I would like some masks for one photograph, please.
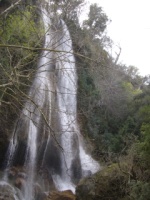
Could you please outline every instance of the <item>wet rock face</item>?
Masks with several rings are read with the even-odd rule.
[[[15,152],[14,161],[13,159],[13,163],[16,167],[18,165],[23,166],[24,165],[26,156],[27,142],[22,140],[23,141],[20,140],[18,144],[17,151]]]
[[[72,171],[71,175],[72,181],[75,183],[73,184],[77,184],[81,178],[82,176],[82,168],[80,159],[79,154],[79,141],[78,137],[76,133],[74,133],[74,135],[72,137],[72,150],[74,153],[74,158],[72,162],[71,171]]]
[[[49,168],[51,172],[53,172],[57,174],[61,174],[61,163],[60,152],[60,148],[57,146],[56,142],[52,139],[51,139],[47,147],[47,150],[45,154],[45,163],[48,168],[48,170]]]
[[[73,160],[72,165],[72,175],[71,173],[72,177],[71,175],[72,181],[75,183],[73,184],[77,184],[81,178],[82,177],[81,164],[79,157],[77,157],[77,158]]]
[[[1,132],[0,133],[0,169],[3,169],[5,166],[5,157],[9,144],[9,140],[8,142],[6,135],[5,138]]]

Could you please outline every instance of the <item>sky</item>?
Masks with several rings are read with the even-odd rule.
[[[119,61],[119,63],[126,64],[127,66],[132,65],[138,68],[139,72],[142,76],[150,74],[150,0],[88,0],[89,3],[95,3],[99,4],[112,22],[107,26],[107,35],[114,41],[114,45],[112,50],[113,54],[111,55],[115,55],[114,51],[115,52],[119,53],[119,48],[116,46],[120,46],[122,50]]]

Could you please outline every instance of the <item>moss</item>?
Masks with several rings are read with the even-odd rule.
[[[119,200],[125,197],[127,192],[128,176],[128,174],[121,171],[118,165],[119,164],[113,164],[110,166],[105,168],[91,177],[81,180],[81,181],[77,187],[76,191],[77,199],[78,200],[97,200],[101,199],[102,200]],[[123,167],[126,168],[126,166]]]

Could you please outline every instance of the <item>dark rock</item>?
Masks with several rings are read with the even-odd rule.
[[[4,169],[6,166],[6,154],[9,144],[8,138],[6,136],[4,137],[0,132],[0,169]]]

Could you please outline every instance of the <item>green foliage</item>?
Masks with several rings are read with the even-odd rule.
[[[16,45],[30,47],[39,47],[41,44],[41,28],[37,27],[41,25],[39,24],[35,24],[34,20],[34,16],[35,10],[34,10],[30,7],[29,7],[24,11],[18,11],[8,16],[4,22],[2,18],[0,21],[0,25],[3,29],[0,29],[0,43],[4,44],[5,45]],[[2,84],[10,82],[10,79],[16,79],[16,84],[22,84],[21,80],[17,80],[22,76],[27,75],[29,67],[33,69],[33,66],[32,61],[34,61],[37,57],[37,52],[34,52],[22,49],[18,49],[14,47],[15,48],[2,48],[0,49],[1,63],[0,71],[1,71],[0,79],[0,83]],[[13,73],[13,77],[11,77],[12,72]]]
[[[56,16],[60,15],[65,21],[69,20],[73,20],[74,23],[79,24],[79,20],[78,15],[80,11],[80,9],[84,3],[84,0],[75,0],[77,1],[71,0],[68,1],[64,0],[50,0],[51,6],[51,12],[54,12]]]
[[[143,117],[143,121],[145,122],[142,123],[141,130],[141,139],[138,145],[139,149],[139,152],[140,158],[144,166],[145,167],[149,169],[150,169],[150,122],[149,124],[150,120],[150,106],[144,106],[141,110],[140,108],[140,113]]]
[[[108,151],[110,152],[117,153],[122,152],[122,153],[126,152],[127,149],[130,148],[130,147],[136,139],[136,136],[134,135],[135,121],[130,115],[126,120],[119,128],[118,132],[115,134],[109,134],[109,138],[107,135],[108,147]]]
[[[3,127],[0,127],[0,134],[4,134],[6,138],[9,137],[9,134],[14,124],[14,120],[16,119],[17,115],[22,107],[24,103],[23,101],[24,97],[23,93],[27,92],[31,83],[34,74],[37,61],[39,53],[38,51],[30,51],[23,48],[16,48],[14,47],[8,48],[7,45],[17,45],[25,47],[40,47],[42,43],[42,37],[43,31],[42,27],[41,22],[37,20],[35,22],[34,18],[38,18],[36,9],[28,5],[24,10],[17,9],[12,12],[8,14],[6,18],[0,17],[0,43],[7,46],[0,49],[0,124],[3,124]]]
[[[99,130],[99,113],[98,115],[96,108],[95,110],[97,100],[99,99],[99,94],[94,85],[92,77],[90,77],[88,70],[83,68],[79,68],[78,71],[79,76],[79,80],[78,101],[78,107],[81,118],[84,118],[85,124],[83,124],[84,128],[84,133],[85,133],[90,136],[92,136],[92,137],[97,135]],[[94,125],[93,123],[94,120]],[[86,123],[86,127],[85,125]]]
[[[131,182],[130,187],[131,187],[130,198],[132,200],[149,200],[150,198],[150,183],[140,182],[142,181],[138,181],[136,182]]]
[[[102,152],[125,153],[135,140],[140,131],[136,132],[139,125],[134,114],[134,106],[133,99],[142,94],[142,90],[139,87],[141,83],[141,77],[140,80],[134,67],[130,67],[130,71],[122,66],[115,65],[112,58],[109,55],[104,49],[104,44],[101,39],[97,38],[96,32],[93,32],[93,37],[91,37],[91,30],[88,26],[97,19],[98,15],[99,11],[103,16],[103,11],[95,5],[91,8],[95,10],[92,10],[90,18],[84,24],[84,29],[82,29],[73,21],[67,21],[68,23],[73,41],[74,51],[83,55],[85,57],[76,56],[76,60],[78,73],[78,110],[80,123],[83,135],[91,138],[95,146],[94,154],[98,155],[102,153]],[[102,22],[106,25],[107,20],[106,19]],[[92,12],[96,14],[93,16]]]
[[[32,7],[28,7],[25,11],[18,11],[8,16],[4,24],[3,20],[0,21],[2,29],[0,31],[1,38],[1,42],[5,44],[12,44],[26,46],[35,46],[39,45],[39,41],[41,33],[40,29],[37,28],[39,27],[35,24],[34,19],[34,10]]]
[[[88,16],[88,20],[85,20],[84,23],[84,28],[87,28],[85,29],[90,30],[91,35],[94,37],[101,36],[101,35],[104,31],[106,27],[106,24],[108,20],[107,16],[103,11],[101,7],[100,8],[97,4],[93,4],[90,6],[90,10]]]
[[[129,101],[131,97],[131,101],[133,98],[133,97],[143,92],[142,91],[142,90],[138,88],[134,88],[134,87],[131,82],[123,82],[122,84],[125,90],[128,95]]]

